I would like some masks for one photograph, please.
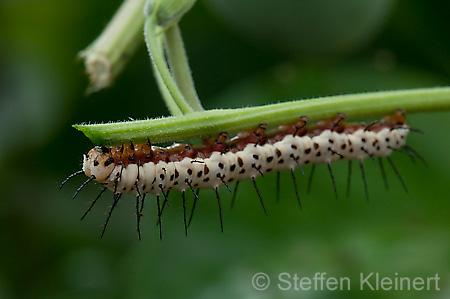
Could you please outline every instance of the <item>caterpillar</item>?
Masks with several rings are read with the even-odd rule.
[[[167,200],[169,190],[181,191],[183,201],[185,230],[187,235],[187,228],[185,202],[185,191],[190,190],[198,201],[198,189],[214,189],[218,200],[221,229],[223,232],[222,215],[218,188],[224,184],[233,195],[233,203],[239,181],[244,180],[252,180],[264,212],[266,212],[262,198],[256,184],[255,178],[271,172],[278,172],[277,183],[279,187],[279,172],[287,170],[291,172],[300,209],[301,204],[293,170],[298,168],[303,172],[302,165],[326,164],[330,173],[336,198],[338,195],[331,166],[332,162],[344,160],[355,160],[359,162],[364,182],[366,197],[368,199],[367,187],[362,160],[386,157],[406,190],[406,186],[391,159],[390,154],[394,151],[400,151],[421,158],[413,148],[406,146],[406,139],[411,128],[406,124],[404,111],[398,110],[382,119],[367,124],[345,121],[345,115],[340,113],[333,119],[319,121],[309,126],[307,116],[300,117],[298,121],[268,131],[266,124],[261,124],[255,129],[244,131],[229,139],[227,132],[222,132],[213,140],[204,139],[201,145],[180,144],[176,143],[167,147],[154,146],[149,142],[140,144],[124,144],[117,146],[95,146],[84,156],[82,169],[72,174],[62,182],[60,189],[69,179],[83,173],[89,178],[75,191],[74,198],[90,182],[94,180],[104,186],[101,192],[83,216],[83,219],[106,189],[113,190],[113,202],[102,232],[102,237],[112,213],[123,193],[136,196],[137,232],[141,239],[139,225],[146,193],[155,195],[157,200],[159,226],[161,239],[161,214]],[[386,181],[382,160],[379,159],[383,177]],[[234,193],[228,184],[236,180]],[[165,200],[161,207],[159,199],[162,194]]]

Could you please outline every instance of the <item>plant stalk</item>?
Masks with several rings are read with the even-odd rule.
[[[450,110],[450,87],[443,87],[363,93],[333,96],[304,100],[293,101],[254,107],[235,109],[210,110],[179,116],[154,119],[103,124],[86,124],[74,125],[75,128],[83,132],[95,145],[116,145],[130,142],[130,140],[136,143],[150,141],[154,143],[180,141],[197,138],[209,137],[224,131],[232,133],[251,128],[263,123],[273,126],[295,122],[301,116],[306,115],[310,121],[332,118],[338,113],[345,113],[348,118],[356,118],[378,116],[391,113],[400,107],[409,113]]]
[[[194,111],[200,111],[204,110],[197,94],[188,61],[180,29],[178,24],[174,24],[165,31],[165,46],[169,63],[173,76],[178,87],[188,104],[192,107]]]
[[[147,18],[144,29],[145,39],[149,54],[156,71],[156,77],[160,76],[162,80],[156,80],[159,85],[163,82],[164,86],[160,86],[160,90],[166,90],[170,95],[170,97],[163,97],[172,115],[175,115],[173,107],[177,106],[183,114],[188,114],[194,112],[193,108],[187,103],[176,84],[170,72],[164,56],[162,48],[159,41],[160,33],[160,28],[157,23],[157,9]]]
[[[142,41],[142,35],[145,18],[143,11],[145,0],[125,0],[107,26],[98,38],[93,41],[87,48],[79,53],[79,57],[84,59],[86,70],[89,76],[90,83],[86,93],[91,93],[110,86],[114,80],[120,73],[138,46]]]

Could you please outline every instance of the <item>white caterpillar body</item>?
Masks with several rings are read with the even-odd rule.
[[[111,154],[106,153],[99,147],[94,148],[84,157],[83,170],[86,175],[94,179],[116,193],[126,193],[136,195],[148,193],[159,195],[169,190],[175,190],[184,191],[191,188],[199,189],[206,188],[213,189],[231,181],[251,179],[272,171],[281,171],[295,169],[301,166],[311,164],[330,163],[340,160],[362,160],[373,157],[385,157],[390,155],[392,151],[405,145],[405,141],[409,131],[406,123],[394,127],[383,127],[376,130],[368,130],[362,126],[358,129],[350,133],[339,133],[329,129],[325,129],[315,136],[297,136],[293,134],[287,134],[281,140],[274,142],[270,140],[262,145],[255,143],[249,143],[242,150],[221,152],[215,151],[208,157],[184,157],[177,161],[166,161],[131,163],[117,162],[117,158],[111,163]],[[152,152],[157,152],[166,148],[151,146]],[[133,151],[123,154],[127,158],[133,157]]]

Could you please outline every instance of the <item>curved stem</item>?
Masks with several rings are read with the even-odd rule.
[[[171,115],[176,116],[183,115],[183,113],[173,99],[159,72],[157,71],[155,65],[153,68],[155,73],[155,77],[161,94],[169,110]]]
[[[168,67],[164,58],[164,54],[160,46],[157,35],[158,35],[158,28],[156,20],[156,9],[147,19],[144,29],[145,39],[150,56],[157,73],[157,77],[160,76],[162,80],[157,80],[158,84],[165,84],[159,89],[162,91],[167,91],[170,95],[170,97],[165,96],[164,99],[171,113],[175,115],[176,111],[172,108],[176,105],[183,114],[187,114],[195,111],[189,105],[184,98],[173,79],[169,71]]]
[[[183,113],[180,109],[175,101],[174,101],[172,96],[168,88],[156,67],[155,64],[152,64],[155,78],[161,94],[171,115],[176,116],[183,115]],[[157,46],[161,54],[163,52],[163,48],[162,37],[160,36],[161,37],[157,37]]]
[[[153,143],[172,141],[177,141],[205,137],[214,135],[221,131],[234,132],[255,127],[259,124],[265,123],[271,126],[290,123],[305,115],[312,121],[334,117],[339,112],[344,113],[350,118],[377,116],[390,113],[399,108],[403,109],[408,113],[434,111],[450,110],[450,86],[440,88],[430,88],[377,92],[343,95],[296,101],[253,107],[237,109],[209,110],[181,116],[126,122],[102,124],[74,125],[75,128],[83,132],[93,143],[101,145],[126,143],[131,140],[136,143],[145,142],[148,137]]]
[[[199,99],[195,88],[184,45],[178,24],[174,24],[165,31],[165,42],[168,61],[176,83],[178,87],[188,104],[196,111],[200,111],[204,110]]]

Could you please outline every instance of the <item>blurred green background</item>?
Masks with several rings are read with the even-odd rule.
[[[142,226],[143,241],[139,242],[135,232],[134,197],[125,197],[116,209],[104,238],[99,238],[112,195],[104,196],[84,222],[78,221],[100,188],[93,184],[84,189],[75,202],[70,198],[82,179],[74,179],[60,192],[58,185],[69,173],[79,169],[82,155],[92,147],[88,139],[70,127],[75,122],[101,122],[168,115],[158,93],[143,44],[112,88],[87,96],[84,92],[88,82],[77,54],[99,34],[121,1],[2,0],[0,4],[0,287],[0,298],[27,297],[40,298],[118,297],[147,298],[292,298],[450,298],[450,161],[449,112],[408,116],[411,126],[422,129],[426,134],[411,134],[408,142],[428,160],[429,167],[394,152],[393,158],[409,188],[409,194],[405,194],[392,170],[387,169],[390,191],[384,189],[378,165],[370,161],[365,162],[371,201],[366,203],[359,170],[354,168],[353,187],[350,197],[345,197],[346,163],[333,164],[340,198],[336,201],[326,167],[317,167],[311,194],[305,192],[307,179],[296,173],[304,209],[298,209],[289,173],[282,173],[281,203],[275,203],[275,175],[268,175],[257,180],[268,212],[265,216],[250,182],[241,183],[235,208],[229,210],[230,194],[221,189],[225,233],[220,233],[217,205],[213,191],[204,190],[187,239],[184,235],[181,201],[178,194],[170,194],[171,206],[164,213],[163,241],[159,241],[154,200],[147,199]],[[450,85],[450,34],[449,3],[437,0],[321,1],[270,1],[206,0],[198,2],[180,23],[199,94],[206,108],[247,106],[301,98],[354,92]],[[381,276],[433,276],[439,272],[441,291],[363,291],[359,291],[359,274],[379,271]],[[346,276],[352,280],[351,291],[281,291],[276,287],[277,277],[282,271],[312,278],[316,272],[327,272],[327,276]],[[256,272],[265,272],[272,278],[272,285],[265,291],[255,291],[250,281]]]

